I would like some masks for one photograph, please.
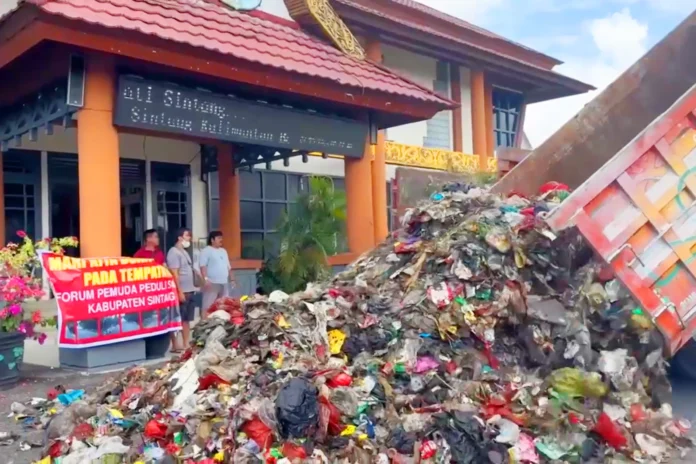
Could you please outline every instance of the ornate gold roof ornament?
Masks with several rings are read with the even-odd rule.
[[[310,27],[318,25],[338,49],[348,55],[358,59],[364,60],[366,55],[364,50],[354,35],[332,7],[329,0],[284,0],[290,15],[297,23],[306,25]]]

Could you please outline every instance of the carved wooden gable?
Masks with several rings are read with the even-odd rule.
[[[360,59],[365,59],[365,52],[357,39],[332,7],[329,0],[284,0],[291,17],[297,22],[310,27],[318,25],[324,33],[334,44],[340,50],[350,56]]]

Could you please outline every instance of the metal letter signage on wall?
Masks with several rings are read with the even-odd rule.
[[[120,76],[114,122],[117,126],[181,134],[203,139],[209,139],[275,148],[279,150],[294,150],[335,154],[355,158],[362,158],[368,131],[368,123],[235,98],[224,95],[182,87],[174,84],[141,79],[135,76]]]

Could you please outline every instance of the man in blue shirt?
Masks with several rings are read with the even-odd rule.
[[[201,275],[204,281],[202,292],[202,300],[201,313],[204,318],[207,311],[217,299],[228,296],[230,285],[234,282],[229,258],[226,250],[222,247],[223,243],[223,234],[219,231],[213,231],[209,234],[208,241],[208,246],[201,251],[199,259],[199,263]]]

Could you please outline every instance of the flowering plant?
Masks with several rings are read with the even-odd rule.
[[[21,243],[9,243],[0,250],[0,332],[20,332],[43,343],[47,334],[36,332],[37,326],[41,327],[56,326],[56,318],[48,319],[43,318],[40,311],[35,311],[30,318],[25,319],[24,304],[28,301],[40,299],[44,294],[41,278],[41,263],[37,251],[44,250],[62,254],[65,248],[77,246],[78,242],[75,237],[59,238],[48,238],[35,242],[30,239],[22,230],[17,233]]]

